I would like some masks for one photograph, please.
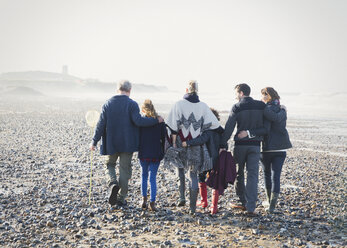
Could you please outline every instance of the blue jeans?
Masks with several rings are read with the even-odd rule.
[[[286,156],[286,152],[263,152],[262,155],[261,161],[263,165],[264,175],[265,186],[267,190],[276,193],[280,193],[280,178],[282,169]]]
[[[144,161],[140,160],[140,162],[142,169],[142,184],[141,188],[142,194],[143,197],[147,197],[148,173],[149,175],[150,179],[150,202],[154,202],[156,199],[157,185],[156,181],[156,177],[160,162],[159,161],[155,162],[149,161]]]

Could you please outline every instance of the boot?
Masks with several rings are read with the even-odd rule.
[[[150,210],[153,211],[157,211],[157,209],[155,205],[155,201],[151,202],[150,203]]]
[[[279,193],[276,193],[272,192],[271,195],[269,210],[269,213],[273,213],[276,206],[277,201],[279,196]]]
[[[185,196],[185,182],[184,178],[182,178],[180,177],[179,191],[180,197],[178,204],[178,206],[185,206],[186,201]]]
[[[193,214],[195,213],[196,209],[196,203],[198,194],[198,190],[194,190],[190,189],[189,191],[190,199],[190,213]]]
[[[142,210],[143,209],[147,209],[147,196],[145,197],[143,197],[143,201],[141,205]]]
[[[201,206],[202,208],[206,208],[208,206],[207,197],[207,186],[205,182],[201,183],[199,183],[199,190],[201,198],[199,202],[198,201],[197,206]]]
[[[212,205],[210,209],[212,215],[217,213],[218,211],[218,202],[219,194],[218,190],[213,189],[212,194]]]
[[[266,211],[270,210],[269,209],[271,196],[271,190],[266,188],[265,190],[266,194],[266,201],[263,201],[262,204]]]

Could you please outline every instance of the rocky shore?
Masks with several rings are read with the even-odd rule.
[[[237,199],[232,184],[219,199],[219,213],[213,216],[199,208],[195,217],[188,214],[188,207],[176,207],[178,196],[176,171],[158,170],[158,212],[143,211],[140,207],[141,196],[140,189],[140,167],[135,153],[133,159],[133,176],[129,184],[128,206],[121,208],[110,208],[107,202],[105,172],[102,155],[94,154],[93,173],[92,204],[88,203],[91,164],[88,146],[92,136],[92,131],[85,121],[84,116],[88,109],[100,109],[102,103],[96,102],[65,101],[55,102],[51,101],[11,102],[0,101],[0,247],[7,247],[260,247],[347,247],[346,207],[347,197],[346,191],[347,173],[347,122],[339,120],[312,120],[289,118],[288,129],[294,148],[288,151],[282,174],[282,186],[278,208],[279,214],[267,215],[260,203],[265,199],[263,177],[260,169],[259,198],[257,210],[259,217],[249,218],[240,211],[231,210],[229,204]],[[212,194],[209,189],[209,201]]]

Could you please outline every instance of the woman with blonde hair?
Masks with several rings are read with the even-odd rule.
[[[143,209],[147,209],[147,193],[148,177],[149,175],[150,187],[150,210],[155,211],[157,210],[155,205],[157,189],[156,177],[160,162],[163,158],[164,154],[164,148],[166,132],[166,127],[164,122],[162,122],[150,127],[140,127],[140,142],[138,156],[142,169],[142,181],[141,188],[143,199],[141,206]],[[146,117],[157,118],[158,114],[157,114],[155,109],[151,100],[148,99],[144,101],[141,107],[141,110]]]
[[[183,147],[182,143],[198,137],[205,131],[211,129],[217,129],[220,125],[216,117],[206,103],[200,102],[198,94],[198,83],[193,80],[188,83],[188,87],[186,89],[186,93],[182,99],[175,103],[170,112],[167,119],[167,124],[171,131],[173,147],[168,149],[165,156],[164,164],[172,165],[178,168],[179,184],[179,201],[178,206],[185,206],[185,172],[189,172],[189,192],[190,210],[191,214],[194,214],[196,210],[196,204],[198,193],[198,174],[205,171],[212,169],[213,165],[206,146],[195,146]]]

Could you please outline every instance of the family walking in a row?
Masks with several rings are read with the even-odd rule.
[[[108,200],[110,205],[123,206],[127,204],[125,200],[128,192],[128,182],[132,174],[132,154],[137,151],[142,170],[142,182],[141,189],[143,200],[140,206],[144,209],[148,208],[147,200],[148,176],[150,184],[149,209],[156,212],[156,200],[157,188],[156,177],[161,159],[165,167],[174,166],[177,170],[179,181],[178,189],[179,193],[178,206],[184,206],[186,202],[186,187],[185,178],[188,174],[189,186],[189,204],[190,212],[194,214],[197,206],[207,209],[207,186],[212,187],[212,202],[210,210],[212,214],[217,213],[219,196],[227,186],[218,187],[212,178],[221,177],[225,183],[234,183],[239,202],[230,204],[232,208],[236,208],[246,211],[247,215],[254,216],[258,194],[258,183],[259,163],[261,159],[264,171],[265,187],[267,199],[263,204],[266,210],[273,213],[280,193],[280,177],[283,164],[286,157],[286,151],[291,145],[286,127],[287,114],[285,108],[280,105],[280,98],[278,94],[273,88],[269,87],[262,89],[262,101],[253,100],[250,96],[250,87],[246,84],[236,85],[235,92],[238,102],[233,106],[228,119],[224,128],[220,125],[218,111],[211,109],[199,99],[197,82],[190,81],[183,98],[174,104],[165,123],[162,117],[157,114],[151,100],[145,100],[141,107],[142,116],[138,104],[130,98],[131,84],[127,81],[123,81],[118,84],[118,94],[109,99],[103,106],[90,149],[95,150],[97,143],[101,139],[100,153],[107,156],[106,163],[109,182],[109,191]],[[236,126],[238,128],[234,137],[233,159],[227,151],[229,140]],[[119,177],[116,176],[116,163],[119,158]],[[247,178],[245,183],[245,169],[247,173]],[[236,166],[235,173],[231,166]],[[199,192],[200,199],[197,203]]]

